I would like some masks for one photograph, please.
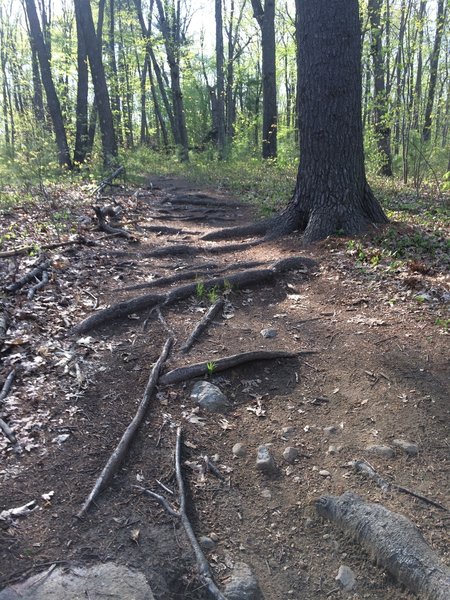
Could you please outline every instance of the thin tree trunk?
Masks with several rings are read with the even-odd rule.
[[[215,0],[215,14],[216,36],[216,65],[217,97],[217,144],[219,160],[224,160],[226,152],[225,123],[224,98],[224,54],[223,31],[222,0]]]
[[[116,57],[115,26],[115,0],[109,0],[109,25],[108,50],[110,77],[109,76],[110,83],[109,90],[110,88],[111,107],[118,143],[122,144],[121,111],[121,100],[119,92],[119,84]]]
[[[436,28],[434,44],[432,53],[430,57],[430,74],[428,90],[428,94],[425,111],[423,131],[422,132],[422,140],[427,143],[431,138],[432,116],[437,78],[439,57],[445,18],[445,13],[444,0],[438,0],[438,4],[436,22]]]
[[[417,68],[416,73],[416,80],[414,98],[414,109],[412,123],[413,129],[418,130],[419,128],[419,122],[422,99],[422,88],[423,66],[423,46],[424,24],[424,20],[427,1],[426,0],[422,0],[420,4],[417,26],[418,28],[418,39],[417,43],[418,47]]]
[[[109,96],[102,59],[101,46],[100,42],[95,31],[90,3],[90,0],[74,0],[75,10],[78,11],[78,18],[83,34],[86,50],[88,56],[93,83],[102,141],[103,160],[105,167],[109,167],[115,164],[118,153],[117,141],[114,126]]]
[[[66,132],[61,110],[61,106],[56,91],[51,71],[49,54],[44,39],[35,5],[34,0],[25,0],[25,6],[29,24],[31,37],[38,57],[42,80],[43,85],[46,93],[48,109],[51,117],[58,151],[59,162],[61,166],[71,169],[72,165],[67,139]]]
[[[88,61],[83,34],[81,27],[78,21],[78,13],[76,12],[75,16],[77,23],[77,72],[78,76],[77,87],[76,112],[76,128],[74,158],[74,163],[80,165],[85,161],[88,149]]]
[[[276,55],[275,32],[275,0],[264,0],[264,9],[260,0],[252,0],[254,15],[261,29],[262,61],[263,97],[263,118],[262,141],[262,154],[263,158],[276,158],[277,154],[277,116]]]

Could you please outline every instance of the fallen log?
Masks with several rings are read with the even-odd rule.
[[[202,318],[198,323],[186,341],[180,349],[180,352],[187,353],[193,345],[213,320],[217,314],[221,311],[224,305],[224,300],[221,296],[208,310]]]
[[[189,519],[186,508],[186,496],[181,466],[181,427],[177,427],[177,433],[175,455],[175,472],[178,489],[179,499],[179,510],[174,509],[164,497],[152,491],[136,485],[131,486],[160,503],[171,516],[180,520],[184,528],[189,541],[194,552],[201,581],[209,591],[212,597],[218,600],[226,600],[226,598],[221,592],[216,584],[209,564],[196,538],[195,533]]]
[[[236,289],[250,285],[274,279],[277,275],[286,271],[304,269],[305,265],[315,264],[311,260],[300,257],[290,257],[276,261],[264,269],[252,269],[228,276],[209,279],[175,288],[164,294],[148,294],[115,304],[86,318],[72,329],[71,333],[76,335],[83,334],[106,323],[123,318],[130,314],[152,308],[157,305],[166,306],[187,298],[195,294],[199,283],[207,291],[213,288],[219,289],[226,286]]]
[[[169,337],[166,342],[160,356],[154,365],[149,377],[144,394],[135,415],[125,431],[97,480],[92,490],[77,515],[81,519],[99,494],[107,485],[118,469],[125,457],[129,447],[133,440],[145,416],[154,390],[158,381],[160,371],[169,354],[173,344],[173,338]]]
[[[49,269],[50,265],[50,260],[46,260],[38,265],[28,273],[21,277],[20,279],[4,288],[6,292],[11,293],[15,293],[24,286],[38,276],[48,269]]]
[[[402,515],[392,512],[381,505],[365,503],[360,497],[350,492],[346,492],[340,496],[324,496],[316,501],[316,509],[319,515],[332,521],[343,531],[350,534],[367,551],[371,558],[388,571],[403,585],[423,600],[450,600],[450,568],[441,562],[438,556],[427,543],[418,528],[408,519]]]
[[[251,351],[216,359],[212,361],[197,363],[177,368],[167,373],[160,378],[159,383],[162,385],[168,385],[191,379],[197,377],[206,375],[211,372],[211,365],[213,365],[212,369],[214,373],[229,369],[249,362],[265,360],[272,360],[280,358],[295,358],[300,355],[314,353],[313,351],[288,352],[286,351],[262,351]]]
[[[118,168],[114,170],[114,172],[107,177],[103,179],[100,183],[94,190],[92,193],[92,195],[100,194],[106,186],[110,185],[114,179],[118,177],[121,173],[125,171],[125,170],[124,166],[119,166]]]

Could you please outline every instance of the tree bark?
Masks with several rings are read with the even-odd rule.
[[[275,0],[264,0],[264,8],[259,0],[252,0],[254,15],[261,29],[262,61],[263,97],[263,118],[262,141],[262,157],[266,159],[269,158],[276,158],[277,154],[277,122],[278,116],[277,112],[276,57],[275,28]]]
[[[38,16],[34,0],[25,0],[25,5],[32,41],[35,48],[39,63],[42,81],[46,95],[48,108],[52,121],[58,152],[59,162],[61,166],[71,169],[72,165],[60,103],[54,83],[51,70],[49,53],[45,43]]]
[[[298,230],[304,230],[304,242],[309,243],[337,233],[356,235],[366,231],[370,223],[386,223],[387,219],[366,181],[364,161],[361,109],[361,40],[358,1],[353,0],[343,3],[338,0],[305,0],[299,3],[300,35],[299,72],[300,78],[299,93],[301,158],[294,195],[284,212],[279,216],[276,226],[268,233],[270,237]]]
[[[75,9],[78,13],[78,18],[82,32],[88,57],[94,89],[96,104],[98,115],[102,141],[103,161],[106,168],[114,165],[118,152],[117,142],[111,108],[109,94],[107,86],[102,58],[101,45],[95,31],[92,15],[90,0],[74,0]]]

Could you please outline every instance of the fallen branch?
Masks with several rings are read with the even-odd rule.
[[[99,185],[93,190],[92,195],[100,194],[106,186],[112,183],[112,181],[120,175],[125,170],[123,166],[119,166],[113,173],[101,181]]]
[[[65,247],[78,244],[83,244],[87,242],[83,237],[79,236],[77,239],[68,241],[61,242],[57,242],[45,244],[37,244],[22,246],[8,251],[0,252],[0,258],[6,258],[28,253],[35,250],[37,245],[40,250],[57,249],[55,248]]]
[[[10,390],[12,386],[13,381],[15,377],[16,372],[13,368],[8,375],[4,383],[0,393],[0,407],[8,395]]]
[[[5,421],[1,418],[0,419],[0,428],[3,432],[12,445],[16,447],[18,444],[17,439],[13,431],[12,430]]]
[[[270,351],[251,351],[216,359],[213,362],[214,366],[213,371],[214,373],[226,370],[249,362],[265,360],[272,360],[280,358],[294,358],[302,354],[306,354],[313,353],[308,351],[302,352]],[[211,369],[211,362],[203,362],[177,368],[167,373],[160,378],[160,385],[168,385],[191,379],[197,377],[207,375]]]
[[[201,284],[205,291],[215,288],[221,289],[226,285],[234,289],[238,289],[250,285],[272,280],[280,273],[291,270],[303,268],[307,265],[312,265],[313,261],[299,257],[292,257],[276,261],[264,269],[252,269],[228,276],[209,279],[176,288],[164,294],[148,294],[115,304],[88,317],[72,329],[72,334],[79,335],[112,321],[123,318],[130,314],[151,308],[157,305],[166,306],[188,298],[196,293],[197,286]]]
[[[0,305],[0,350],[3,345],[9,327],[10,321],[10,316],[5,307],[6,306]]]
[[[43,271],[42,275],[42,279],[37,284],[33,286],[28,290],[27,297],[28,300],[32,300],[37,292],[44,287],[46,286],[49,281],[49,275],[48,271]]]
[[[124,229],[111,226],[105,219],[101,208],[97,206],[92,206],[93,209],[96,215],[98,221],[99,229],[105,233],[129,239],[134,238],[129,232]]]
[[[173,342],[173,338],[168,338],[160,355],[152,370],[143,396],[135,415],[125,431],[96,482],[86,501],[77,515],[78,518],[82,518],[101,491],[105,488],[118,469],[125,457],[129,447],[146,414],[152,395],[158,381],[160,371],[170,352]]]
[[[195,555],[201,581],[207,588],[215,600],[226,600],[226,598],[221,592],[214,581],[213,575],[209,564],[197,540],[191,524],[187,515],[186,506],[186,497],[183,478],[181,468],[181,427],[177,427],[177,433],[175,455],[175,471],[178,488],[179,498],[179,511],[175,510],[163,496],[139,486],[132,487],[141,491],[146,495],[158,501],[163,507],[172,517],[180,519]]]
[[[32,281],[50,267],[50,260],[46,260],[40,264],[33,269],[28,273],[23,276],[18,280],[12,284],[9,285],[4,288],[6,292],[11,293],[15,293],[24,286],[28,283]]]
[[[187,353],[193,345],[213,320],[218,313],[222,310],[224,305],[224,300],[221,296],[208,310],[202,318],[198,323],[186,341],[180,349],[180,352]]]
[[[378,564],[387,569],[398,581],[423,600],[448,600],[450,591],[450,569],[442,563],[437,555],[427,543],[418,528],[406,517],[390,511],[381,505],[365,503],[361,498],[349,491],[340,496],[325,496],[316,501],[316,508],[319,515],[332,521],[343,531],[352,535]]]
[[[389,482],[378,474],[378,473],[366,460],[356,460],[351,462],[353,467],[357,472],[363,473],[373,479],[380,488],[385,492],[389,491],[391,489],[410,495],[426,503],[442,510],[449,511],[446,507],[435,501],[421,495],[409,489],[395,483]]]

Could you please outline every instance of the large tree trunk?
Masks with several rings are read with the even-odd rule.
[[[46,95],[48,108],[52,121],[57,146],[60,165],[71,169],[72,165],[61,108],[54,83],[51,71],[49,53],[45,43],[38,16],[34,0],[25,0],[25,6],[32,40],[39,62],[42,80]]]
[[[118,153],[117,143],[112,114],[109,96],[102,59],[101,48],[100,42],[95,31],[90,3],[90,0],[75,0],[75,9],[78,13],[78,21],[82,30],[87,54],[88,56],[94,89],[102,141],[103,161],[105,166],[109,167],[114,164]]]
[[[386,223],[387,219],[372,193],[365,176],[361,106],[361,43],[358,0],[350,0],[344,3],[338,0],[303,0],[299,5],[300,34],[299,73],[300,77],[299,94],[299,118],[301,157],[295,193],[288,206],[280,216],[271,236],[300,229],[304,231],[304,240],[308,243],[338,233],[354,235],[364,232],[371,223]]]
[[[275,158],[277,155],[277,115],[276,54],[275,31],[275,0],[264,0],[264,8],[259,0],[252,0],[254,15],[261,29],[262,61],[263,95],[263,118],[262,141],[262,154],[263,158]]]
[[[392,162],[390,138],[390,127],[387,118],[387,97],[385,85],[384,64],[382,41],[381,12],[383,0],[369,0],[368,7],[369,16],[371,31],[371,52],[373,64],[374,88],[374,101],[373,115],[374,127],[378,149],[382,159],[382,164],[380,170],[380,174],[386,176],[392,176]]]

